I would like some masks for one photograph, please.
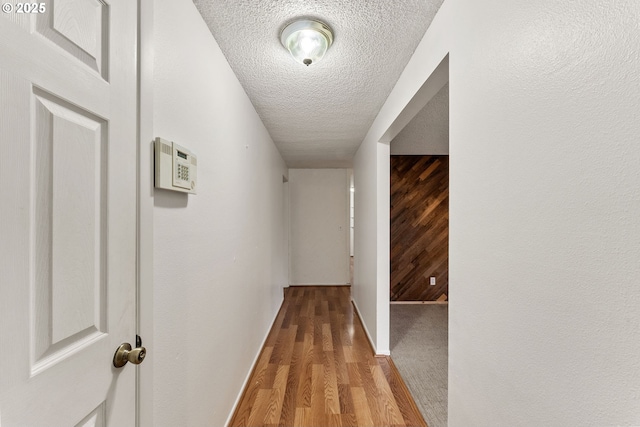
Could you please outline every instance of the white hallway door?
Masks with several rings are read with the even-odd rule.
[[[35,14],[31,3],[24,7],[14,0],[4,0],[0,20],[0,426],[126,426],[135,424],[135,365],[129,364],[118,370],[111,363],[116,348],[123,342],[135,343],[136,275],[136,72],[137,4],[135,0],[61,0],[38,2]]]

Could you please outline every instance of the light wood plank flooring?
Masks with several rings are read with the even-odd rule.
[[[349,287],[324,287],[292,287],[285,289],[285,300],[230,424],[234,426],[427,426],[390,358],[375,357],[351,301]]]

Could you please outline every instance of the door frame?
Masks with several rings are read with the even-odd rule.
[[[379,163],[378,176],[378,227],[377,240],[379,247],[379,254],[383,254],[387,262],[382,264],[385,270],[378,276],[377,293],[378,310],[376,314],[376,320],[378,325],[377,343],[377,351],[382,354],[390,354],[390,251],[391,247],[390,240],[390,197],[391,193],[390,182],[390,143],[405,127],[427,104],[449,80],[449,54],[447,50],[433,70],[426,76],[422,84],[418,87],[404,107],[398,113],[396,117],[376,143]]]
[[[154,349],[153,344],[153,234],[154,184],[154,153],[152,143],[154,139],[153,104],[154,25],[154,0],[138,0],[138,41],[137,45],[138,55],[138,111],[138,160],[137,233],[137,331],[143,340],[143,344],[148,350],[148,356],[144,363],[137,368],[136,405],[136,426],[153,426]]]

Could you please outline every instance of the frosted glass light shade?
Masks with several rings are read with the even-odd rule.
[[[309,20],[300,20],[292,23],[285,27],[281,35],[281,42],[289,51],[296,61],[307,66],[322,59],[326,52],[333,42],[333,35],[331,29],[325,24],[317,21]]]

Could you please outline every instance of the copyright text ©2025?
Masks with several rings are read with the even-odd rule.
[[[46,12],[46,3],[16,3],[14,4],[6,2],[8,3],[3,3],[1,8],[4,13],[33,14],[41,14]]]

